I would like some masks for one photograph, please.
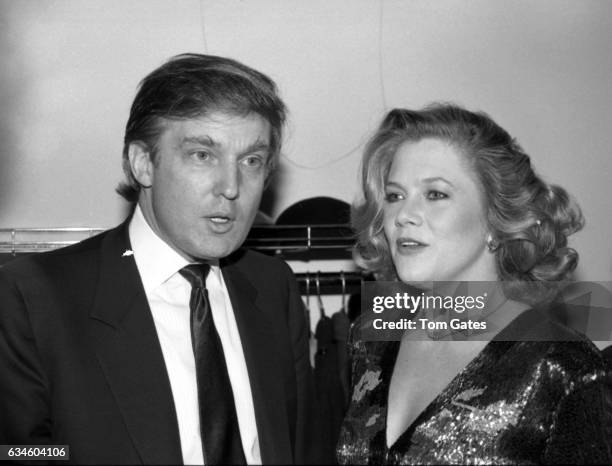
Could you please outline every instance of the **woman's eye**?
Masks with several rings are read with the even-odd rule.
[[[390,192],[385,194],[385,201],[389,202],[391,203],[396,202],[402,199],[402,195],[399,193],[394,192]]]
[[[431,190],[427,192],[427,199],[432,200],[439,200],[448,198],[448,195],[439,191],[433,190]]]

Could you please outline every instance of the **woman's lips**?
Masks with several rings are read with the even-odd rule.
[[[396,240],[396,244],[397,250],[400,254],[411,254],[423,251],[429,244],[420,241],[413,238],[405,237],[401,237]]]

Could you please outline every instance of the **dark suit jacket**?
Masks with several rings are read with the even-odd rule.
[[[177,420],[169,381],[155,327],[133,256],[121,256],[130,247],[126,224],[70,247],[17,260],[0,269],[0,444],[68,444],[72,461],[76,463],[110,463],[181,464],[182,460]],[[263,463],[305,463],[313,460],[307,455],[312,431],[311,384],[307,329],[302,304],[290,269],[281,261],[249,251],[241,251],[224,260],[221,265],[230,295],[242,341],[253,397]]]

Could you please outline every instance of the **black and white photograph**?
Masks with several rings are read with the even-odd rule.
[[[611,0],[0,0],[0,460],[10,464],[556,464],[612,464],[612,20]]]

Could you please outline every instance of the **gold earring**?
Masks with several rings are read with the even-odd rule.
[[[492,252],[496,251],[499,247],[499,243],[492,238],[492,236],[489,236],[486,244],[489,251]]]

